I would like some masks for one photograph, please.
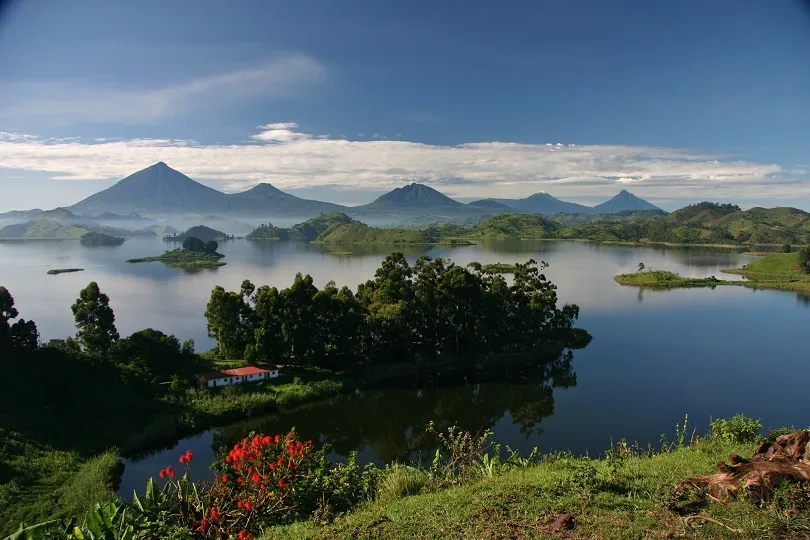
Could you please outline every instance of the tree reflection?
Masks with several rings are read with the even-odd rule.
[[[361,459],[370,459],[380,464],[396,461],[405,462],[431,457],[437,445],[436,436],[425,432],[428,422],[433,421],[438,432],[455,425],[472,433],[491,428],[508,414],[524,439],[542,432],[541,421],[554,413],[553,389],[576,386],[576,376],[572,368],[573,352],[566,351],[553,358],[485,371],[469,372],[452,380],[434,381],[434,386],[418,388],[393,388],[355,393],[318,405],[234,425],[218,431],[214,439],[215,447],[233,444],[251,431],[271,433],[285,432],[294,427],[302,437],[331,445],[336,454],[345,457],[355,450],[361,451]],[[518,448],[523,441],[498,440]]]

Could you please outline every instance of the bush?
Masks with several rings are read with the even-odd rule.
[[[760,433],[763,426],[759,420],[747,417],[742,414],[738,414],[729,419],[717,419],[711,422],[711,426],[712,436],[716,437],[724,441],[732,443],[741,443],[756,442],[762,438]]]
[[[810,246],[803,248],[799,253],[799,263],[800,267],[803,272],[810,272]]]
[[[385,472],[379,484],[377,492],[377,500],[384,502],[390,502],[407,496],[419,494],[428,484],[430,480],[429,476],[423,471],[409,466],[396,464],[389,467]]]

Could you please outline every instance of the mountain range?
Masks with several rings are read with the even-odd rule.
[[[655,206],[624,190],[609,201],[593,207],[563,201],[543,192],[521,199],[486,199],[466,204],[459,202],[424,184],[414,183],[392,190],[368,204],[350,207],[332,203],[300,198],[282,191],[265,182],[241,193],[227,194],[199,183],[164,163],[159,162],[122,179],[112,186],[89,197],[66,209],[56,209],[78,217],[68,221],[87,219],[78,216],[104,216],[100,221],[111,221],[117,218],[133,220],[171,216],[186,213],[277,219],[304,218],[337,211],[372,222],[383,223],[400,223],[408,221],[452,221],[475,222],[497,213],[517,212],[549,215],[558,213],[607,214],[627,210],[658,210]],[[21,215],[13,216],[9,213],[4,215],[0,214],[0,219],[20,219]],[[57,219],[57,216],[40,215],[36,217]]]

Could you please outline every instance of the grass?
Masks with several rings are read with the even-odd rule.
[[[720,285],[728,284],[729,282],[717,279],[713,277],[707,278],[685,278],[676,273],[666,271],[656,270],[654,271],[644,271],[631,274],[624,274],[615,276],[614,279],[619,284],[639,287],[664,289],[671,288],[706,287],[713,287]]]
[[[214,268],[228,264],[219,260],[225,256],[216,252],[208,252],[179,249],[170,250],[159,256],[131,259],[126,261],[130,263],[162,262],[168,266],[179,268],[191,269],[200,268]]]
[[[488,264],[482,265],[482,270],[485,272],[491,273],[510,274],[515,272],[517,265],[515,264],[497,263],[492,264]]]
[[[401,498],[386,496],[324,526],[309,521],[267,530],[264,539],[301,538],[319,539],[494,538],[561,538],[617,539],[689,537],[694,538],[803,538],[810,533],[810,511],[786,509],[774,504],[761,508],[743,499],[724,504],[675,505],[673,485],[687,478],[716,472],[716,462],[728,459],[728,454],[751,455],[756,445],[727,443],[720,440],[701,440],[693,446],[649,457],[635,456],[616,461],[553,457],[524,469],[516,469],[466,485],[432,493]],[[551,523],[557,515],[574,513],[574,525],[571,531],[554,530]],[[745,533],[741,536],[715,523],[684,520],[686,514],[705,516]]]
[[[801,271],[798,262],[798,253],[773,253],[765,256],[741,268],[727,269],[721,271],[725,273],[744,276],[745,281],[736,281],[720,280],[713,277],[707,278],[685,278],[675,273],[664,271],[646,271],[615,276],[613,280],[622,285],[662,289],[695,287],[740,286],[757,289],[768,289],[797,292],[810,295],[810,275]]]
[[[64,273],[68,273],[84,271],[84,269],[80,268],[69,268],[67,269],[52,269],[47,271],[48,276],[49,275],[56,275]]]
[[[77,452],[61,450],[36,441],[18,432],[0,428],[0,533],[9,532],[23,522],[36,523],[49,518],[83,514],[96,502],[112,499],[113,485],[119,465],[118,455],[113,449],[88,460]],[[58,510],[54,516],[54,508]]]

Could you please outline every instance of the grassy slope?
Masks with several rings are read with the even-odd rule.
[[[131,259],[127,261],[131,263],[154,262],[162,262],[170,266],[180,268],[208,268],[222,266],[228,263],[219,261],[225,256],[215,252],[213,253],[178,249],[168,251],[161,255],[153,257],[148,257],[136,259]]]
[[[316,242],[323,243],[363,243],[386,244],[425,244],[436,243],[436,240],[423,232],[418,230],[390,228],[377,228],[358,223],[349,223],[334,226],[317,237]]]
[[[598,539],[687,537],[694,538],[738,538],[742,537],[716,524],[686,524],[682,517],[667,508],[665,501],[676,483],[689,477],[715,473],[717,461],[728,459],[728,454],[751,455],[756,445],[737,445],[713,441],[702,441],[692,448],[686,448],[652,457],[631,457],[613,472],[608,461],[590,461],[596,467],[596,479],[583,481],[570,462],[552,460],[527,468],[512,471],[468,485],[434,493],[409,497],[389,503],[372,503],[338,520],[330,526],[301,523],[269,530],[264,539],[296,538],[345,539],[368,538],[402,539],[417,538],[558,538],[562,537]],[[810,514],[806,511],[788,518],[773,510],[758,508],[745,500],[725,504],[712,504],[690,509],[689,513],[711,517],[733,528],[743,529],[747,538],[786,537],[785,525],[789,522],[796,539],[810,533]],[[552,531],[548,524],[555,513],[574,512],[576,521],[575,529],[565,534]]]
[[[554,238],[558,233],[560,226],[555,222],[536,215],[520,214],[500,214],[480,223],[472,229],[470,237],[535,239]]]
[[[59,222],[52,220],[44,219],[22,224],[5,226],[0,231],[0,238],[19,239],[31,240],[40,239],[78,239],[88,232],[87,228],[72,226],[62,226]]]
[[[50,517],[62,517],[84,514],[94,503],[109,500],[113,497],[113,486],[115,474],[119,461],[116,451],[108,451],[88,460],[77,452],[59,450],[36,441],[20,433],[0,428],[0,532],[13,530],[22,522],[34,523]],[[55,516],[53,510],[59,509]]]

